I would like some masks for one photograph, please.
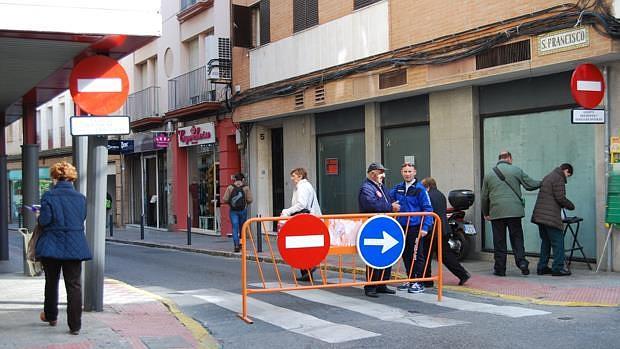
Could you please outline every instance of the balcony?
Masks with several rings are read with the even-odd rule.
[[[141,129],[147,129],[161,125],[162,121],[159,108],[159,98],[160,88],[156,86],[152,86],[129,95],[123,109],[124,114],[129,116],[132,129],[140,128]]]
[[[220,105],[220,101],[225,89],[224,85],[212,83],[208,78],[206,65],[169,80],[168,83],[168,112],[166,115],[175,115],[179,113],[173,112],[182,109],[191,109],[190,112],[209,110],[217,110]],[[189,108],[203,103],[205,107],[197,108]]]

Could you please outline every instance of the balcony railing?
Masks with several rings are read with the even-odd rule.
[[[168,80],[168,110],[174,110],[194,105],[205,102],[213,102],[217,101],[216,97],[217,93],[216,89],[216,85],[211,82],[207,79],[207,67],[203,66],[172,79]]]
[[[129,115],[132,122],[148,117],[155,117],[160,116],[159,107],[159,93],[160,88],[156,86],[153,86],[129,95],[124,107],[124,114]]]

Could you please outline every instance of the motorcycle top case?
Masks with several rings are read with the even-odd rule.
[[[475,198],[475,193],[471,190],[463,189],[454,190],[450,191],[448,196],[448,200],[451,206],[456,210],[465,210],[472,206],[474,202]]]

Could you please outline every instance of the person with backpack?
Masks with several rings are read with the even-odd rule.
[[[247,205],[252,203],[252,194],[248,186],[244,182],[245,177],[242,173],[238,173],[233,176],[234,182],[228,186],[224,194],[223,202],[228,203],[230,210],[230,218],[233,229],[234,252],[239,252],[241,247],[240,244],[240,230],[247,219]]]

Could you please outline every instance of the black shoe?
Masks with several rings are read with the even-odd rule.
[[[547,267],[542,268],[544,269],[538,269],[537,271],[537,275],[543,275],[552,274],[552,272],[551,268]]]
[[[299,282],[306,282],[310,281],[310,273],[306,273],[308,272],[304,273],[299,277],[298,277],[295,279]]]
[[[467,272],[463,277],[459,279],[459,281],[458,285],[461,286],[465,284],[471,277],[471,274]]]
[[[379,286],[381,287],[377,287],[376,292],[377,293],[391,294],[395,294],[396,292],[397,291],[387,288],[389,287],[383,286]]]
[[[565,269],[561,269],[561,270],[552,272],[552,276],[570,276],[571,274],[571,272],[569,270]]]
[[[497,270],[492,273],[497,276],[504,277],[506,276],[505,271],[497,271]]]
[[[379,297],[376,290],[374,289],[367,289],[364,291],[366,296],[369,297],[373,298],[377,298]]]
[[[522,275],[529,275],[530,273],[529,269],[527,264],[522,264],[519,268],[521,271]]]
[[[424,281],[423,284],[425,288],[433,288],[434,286],[434,282],[432,281]]]

